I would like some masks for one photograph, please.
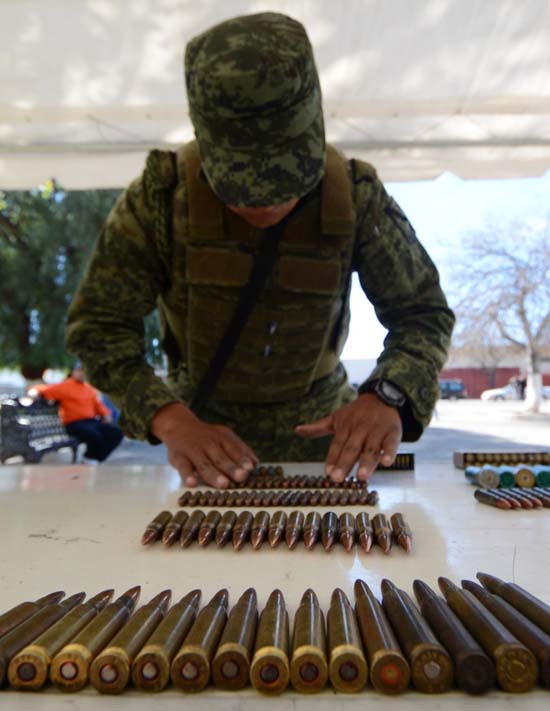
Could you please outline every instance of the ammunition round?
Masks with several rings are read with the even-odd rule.
[[[288,687],[290,676],[288,657],[282,649],[273,646],[269,647],[261,647],[255,654],[250,669],[250,680],[252,685],[256,690],[266,694],[279,695]]]

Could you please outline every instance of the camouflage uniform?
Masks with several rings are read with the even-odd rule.
[[[107,221],[81,285],[70,308],[67,338],[69,349],[83,359],[90,382],[111,396],[121,410],[120,425],[128,436],[156,441],[149,431],[150,419],[161,406],[177,400],[189,402],[219,341],[248,273],[263,233],[233,214],[225,205],[259,206],[280,203],[307,193],[308,204],[302,215],[290,221],[281,243],[279,261],[201,418],[229,426],[266,461],[320,460],[326,456],[328,438],[309,441],[294,436],[294,426],[323,417],[356,397],[338,360],[348,333],[350,276],[355,271],[382,324],[388,329],[384,350],[365,386],[381,378],[391,381],[408,397],[401,412],[405,440],[417,439],[429,422],[438,393],[438,375],[446,357],[454,319],[441,291],[436,270],[403,213],[385,191],[372,166],[356,160],[346,163],[325,143],[318,80],[309,43],[301,25],[281,15],[267,13],[228,21],[192,40],[186,51],[186,82],[198,142],[177,153],[152,151],[143,173],[121,196]],[[143,318],[158,305],[164,326],[164,346],[170,361],[169,381],[160,380],[144,360]],[[191,162],[194,150],[200,153],[201,175]],[[282,61],[272,60],[276,50]]]

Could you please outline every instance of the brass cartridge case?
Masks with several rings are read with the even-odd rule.
[[[201,509],[197,509],[190,515],[188,519],[182,527],[180,537],[180,545],[184,548],[188,547],[198,536],[198,532],[205,518],[205,514]]]
[[[284,511],[276,511],[271,518],[268,534],[268,539],[271,547],[273,548],[277,547],[284,536],[286,528],[287,516]]]
[[[369,515],[365,512],[359,512],[356,517],[356,529],[359,542],[364,551],[368,553],[372,547],[374,534]]]
[[[186,692],[199,692],[207,685],[210,677],[210,665],[227,619],[228,591],[222,588],[214,595],[210,601],[200,612],[171,664],[171,678],[174,685]]]
[[[385,578],[382,583],[383,608],[398,639],[401,647],[410,665],[412,681],[416,689],[424,693],[443,693],[451,688],[453,680],[453,666],[450,656],[437,639],[406,592],[399,589]]]
[[[39,690],[48,679],[49,667],[52,659],[59,650],[72,639],[108,604],[115,590],[110,589],[102,592],[91,598],[86,602],[75,607],[51,627],[12,658],[8,671],[9,682],[12,688],[23,690]]]
[[[212,663],[212,678],[216,687],[228,690],[238,690],[244,688],[248,682],[250,666],[258,621],[257,598],[256,591],[252,588],[248,588],[241,596],[231,611]]]
[[[235,524],[237,520],[237,516],[236,511],[230,510],[225,512],[216,528],[215,537],[215,542],[218,547],[223,547],[232,537]]]
[[[491,592],[503,598],[542,629],[546,634],[550,634],[550,606],[527,591],[517,584],[505,582],[494,576],[484,573],[478,573],[477,577],[483,586]]]
[[[423,615],[438,638],[452,657],[455,669],[455,678],[458,687],[469,694],[480,694],[485,693],[495,687],[496,677],[494,665],[472,636],[442,598],[438,595],[422,581],[416,579],[412,585]]]
[[[154,692],[158,692],[165,688],[170,679],[170,666],[177,651],[181,646],[196,617],[201,597],[201,590],[193,590],[185,596],[167,612],[165,616],[134,660],[132,664],[132,679],[135,686],[142,690]]]
[[[214,539],[216,529],[221,519],[221,515],[219,511],[214,510],[209,512],[203,520],[199,528],[197,536],[198,544],[203,547],[207,545],[210,541]]]
[[[289,621],[284,598],[280,590],[276,589],[271,593],[259,619],[253,658],[250,669],[250,680],[253,687],[263,693],[273,695],[281,694],[288,685],[290,675],[288,654],[289,650]]]
[[[135,586],[127,591],[104,609],[53,658],[50,667],[50,679],[55,686],[64,691],[77,691],[83,688],[87,683],[90,665],[95,657],[114,636],[129,618],[135,606],[140,593],[140,586]]]
[[[185,511],[179,510],[167,524],[162,535],[162,543],[167,546],[170,546],[179,540],[182,528],[186,523],[190,515]]]
[[[368,666],[370,670],[370,679],[374,688],[382,693],[393,695],[401,693],[407,689],[410,679],[410,669],[407,661],[401,652],[398,642],[379,602],[370,589],[362,580],[356,580],[354,587],[356,604],[355,611],[367,656]]]
[[[142,545],[147,545],[161,539],[165,528],[172,518],[171,512],[167,511],[162,511],[151,521],[147,525],[141,539]]]
[[[54,604],[60,602],[66,594],[62,591],[56,591],[34,601],[27,601],[19,604],[8,610],[0,616],[0,638],[9,632],[37,612],[42,607],[49,604]]]
[[[240,550],[249,539],[250,537],[253,521],[253,514],[249,511],[242,511],[238,516],[233,530],[232,543],[234,550]]]
[[[406,522],[403,515],[400,513],[394,513],[390,519],[393,534],[398,544],[408,553],[412,550],[412,532],[409,526]]]
[[[538,661],[541,681],[546,687],[550,688],[550,638],[536,625],[502,598],[491,593],[473,581],[463,580],[461,585],[476,597],[511,633],[534,654]]]
[[[165,590],[158,594],[147,604],[138,609],[126,624],[111,641],[108,647],[101,651],[91,664],[89,674],[90,682],[99,692],[107,694],[119,694],[125,689],[130,679],[132,662],[161,620],[165,613],[171,597],[171,590]]]
[[[270,516],[268,512],[261,510],[254,517],[251,530],[250,539],[252,547],[256,550],[260,548],[267,536],[270,522]]]
[[[354,545],[356,533],[355,520],[352,514],[345,512],[340,515],[338,523],[338,538],[343,547],[347,552],[351,551]]]
[[[72,596],[59,603],[51,603],[40,608],[35,614],[3,636],[0,642],[0,688],[7,677],[9,663],[14,656],[48,629],[84,600],[86,594],[82,592]]]
[[[337,588],[333,591],[330,607],[327,616],[327,627],[329,658],[329,677],[332,684],[338,691],[349,693],[359,692],[365,685],[368,675],[368,666],[364,655],[359,631],[356,619],[349,600],[341,589]]]
[[[297,511],[293,511],[288,517],[285,532],[285,540],[287,545],[290,550],[294,549],[301,537],[305,519],[304,513],[299,510]]]
[[[303,595],[295,615],[290,666],[290,677],[292,685],[296,690],[305,693],[317,693],[325,687],[328,679],[328,668],[326,652],[326,638],[324,618],[319,603],[318,599],[313,590],[307,589]]]
[[[449,605],[484,650],[492,659],[496,667],[497,682],[504,691],[519,693],[529,691],[536,683],[538,676],[538,669],[536,660],[533,654],[523,645],[481,604],[477,598],[467,590],[463,590],[459,588],[446,578],[440,576],[438,583]]]
[[[327,511],[323,516],[321,524],[321,538],[322,544],[325,550],[328,551],[332,549],[337,539],[338,531],[338,516],[332,511]]]
[[[304,532],[303,536],[305,548],[309,550],[314,547],[319,537],[321,528],[321,523],[322,519],[320,513],[313,511],[307,514],[304,525]]]
[[[386,516],[381,513],[379,513],[373,516],[372,521],[375,540],[385,554],[389,553],[392,547],[392,532],[389,526]]]

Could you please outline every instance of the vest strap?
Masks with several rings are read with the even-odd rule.
[[[354,222],[354,213],[350,178],[347,172],[347,160],[333,147],[327,144],[327,149],[325,172],[322,185],[321,218],[323,234],[348,237],[352,231]],[[341,188],[346,185],[350,185],[349,191]]]
[[[207,182],[201,171],[201,165],[198,145],[195,140],[180,147],[177,152],[177,164],[180,180],[185,179],[187,188],[190,232],[192,237],[199,237],[214,238],[219,237],[223,230],[223,205]]]

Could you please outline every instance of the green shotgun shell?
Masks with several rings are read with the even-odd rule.
[[[532,467],[534,475],[535,473],[536,487],[550,487],[550,464],[537,464]]]
[[[205,688],[209,681],[211,662],[227,619],[228,589],[221,589],[214,595],[210,601],[200,612],[171,664],[171,678],[174,685],[186,692],[197,692]]]
[[[220,512],[216,510],[211,510],[203,520],[198,531],[198,535],[197,539],[200,546],[206,546],[210,541],[214,539],[216,528],[221,520],[221,516]]]
[[[351,604],[345,594],[339,587],[332,592],[331,602],[327,617],[327,625],[329,657],[329,677],[332,684],[337,690],[348,693],[358,692],[365,686],[368,676],[368,665],[363,651],[359,629]]]
[[[413,584],[414,592],[424,617],[428,622],[434,633],[452,657],[455,669],[455,678],[458,687],[469,694],[480,694],[485,693],[495,687],[496,677],[494,665],[465,627],[443,599],[439,596],[425,583],[416,579]]]
[[[392,532],[385,515],[381,513],[377,513],[372,519],[374,537],[377,543],[385,554],[389,553],[392,547]]]
[[[172,518],[171,512],[167,511],[162,511],[151,521],[147,525],[141,539],[142,545],[148,545],[162,538],[163,533],[165,528]]]
[[[483,586],[491,592],[503,598],[542,629],[546,634],[550,634],[550,606],[527,591],[515,583],[508,583],[486,573],[478,573],[477,577]]]
[[[181,530],[189,518],[189,514],[185,511],[179,510],[167,524],[162,535],[162,543],[167,546],[170,546],[180,539]]]
[[[252,588],[248,588],[241,596],[230,613],[219,644],[212,663],[212,678],[216,687],[228,690],[240,690],[248,683],[249,673],[258,619],[257,598],[256,591]]]
[[[407,661],[400,650],[398,642],[380,603],[365,582],[357,580],[354,586],[354,590],[356,603],[355,610],[365,650],[366,650],[371,683],[376,690],[382,693],[394,695],[404,692],[408,687],[410,680],[410,669]]]
[[[101,592],[87,601],[75,607],[45,632],[23,649],[11,660],[8,672],[9,683],[14,688],[22,690],[39,690],[48,679],[49,668],[52,658],[109,603],[115,590],[110,589]]]
[[[53,659],[50,666],[50,679],[55,686],[64,691],[78,691],[86,685],[88,678],[90,664],[95,657],[110,641],[128,619],[134,609],[141,590],[140,586],[135,586],[127,591],[113,602],[108,605],[67,645],[63,647]]]
[[[256,550],[260,548],[267,536],[269,528],[270,516],[268,512],[263,510],[256,513],[253,520],[250,538],[251,544],[254,550]]]
[[[312,511],[307,514],[304,525],[304,531],[303,538],[306,549],[311,550],[317,542],[320,534],[322,517],[318,511]]]
[[[550,639],[539,627],[503,599],[491,593],[473,581],[463,580],[461,585],[471,593],[523,644],[535,655],[539,664],[540,676],[542,682],[546,687],[550,687]]]
[[[237,515],[235,511],[229,510],[223,514],[221,519],[216,528],[215,537],[215,542],[218,547],[223,547],[232,537],[233,529],[237,519]]]
[[[359,543],[363,550],[368,553],[372,547],[374,533],[368,512],[359,512],[356,517],[356,530]]]
[[[201,597],[201,591],[196,589],[186,595],[170,609],[132,663],[132,679],[135,686],[144,691],[158,692],[165,688],[170,679],[170,669],[171,663],[177,651],[181,646],[196,617]]]
[[[294,549],[301,537],[305,520],[305,516],[303,512],[299,510],[292,511],[288,518],[285,533],[285,540],[287,545],[290,550]]]
[[[288,685],[290,676],[288,655],[289,651],[289,621],[284,598],[280,590],[276,589],[271,593],[259,619],[254,654],[250,669],[250,680],[253,687],[257,690],[266,694],[277,695],[282,693]]]
[[[7,675],[9,662],[14,656],[48,629],[84,600],[86,594],[82,592],[74,595],[59,603],[51,603],[40,608],[35,614],[3,636],[0,642],[0,687],[4,682]]]
[[[324,617],[317,597],[312,589],[308,589],[304,593],[295,615],[290,666],[290,677],[292,685],[296,690],[305,693],[317,693],[325,687],[328,679],[328,668],[326,650],[326,638]]]
[[[507,465],[500,465],[497,469],[499,477],[499,488],[509,488],[515,486],[515,478],[514,467]]]
[[[287,516],[285,511],[280,510],[275,512],[271,518],[268,534],[268,539],[271,547],[273,548],[277,547],[284,536],[286,528]]]
[[[436,638],[427,623],[422,617],[409,595],[404,591],[399,589],[388,580],[384,579],[381,584],[383,600],[383,608],[398,639],[401,647],[410,665],[412,681],[416,689],[424,693],[442,693],[447,691],[451,688],[453,681],[453,666],[450,656]]]
[[[512,635],[502,623],[484,607],[474,595],[467,590],[462,590],[445,577],[439,577],[438,583],[449,605],[485,651],[492,659],[496,667],[497,681],[504,691],[517,693],[526,692],[533,688],[538,678],[538,667],[534,655]]]
[[[111,641],[107,648],[102,651],[91,664],[89,673],[90,681],[95,688],[102,693],[115,694],[121,693],[126,687],[130,679],[132,661],[148,639],[163,617],[171,598],[171,590],[164,590],[158,594],[147,604],[138,609],[125,625]]]
[[[0,638],[9,632],[37,612],[41,608],[49,604],[57,603],[61,601],[65,595],[64,591],[56,591],[34,601],[30,601],[22,602],[0,615]]]

